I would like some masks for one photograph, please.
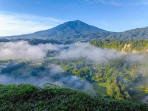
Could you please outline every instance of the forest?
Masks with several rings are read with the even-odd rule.
[[[129,44],[131,45],[129,49],[128,47],[126,51],[131,52],[133,50],[139,51],[146,50],[148,47],[148,40],[142,39],[134,39],[126,40],[112,39],[94,39],[90,41],[90,44],[94,45],[94,46],[102,48],[115,49],[118,51],[121,51],[125,44]]]

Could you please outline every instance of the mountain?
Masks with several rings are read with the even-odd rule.
[[[144,28],[139,28],[126,31],[122,32],[114,32],[106,31],[104,30],[91,25],[89,25],[79,20],[74,20],[76,21],[70,21],[59,25],[53,28],[47,30],[39,31],[34,33],[21,35],[15,36],[9,36],[6,38],[16,38],[29,39],[33,38],[38,39],[52,39],[60,41],[60,42],[69,43],[77,41],[88,41],[92,39],[108,39],[112,38],[117,39],[139,39],[139,38],[143,39],[147,39],[148,37],[148,27]]]
[[[39,31],[34,33],[21,35],[17,36],[11,36],[10,39],[11,37],[16,38],[14,37],[21,38],[44,38],[53,39],[64,38],[68,38],[72,37],[76,35],[80,35],[92,33],[99,32],[105,32],[105,30],[97,28],[97,27],[90,25],[86,24],[86,23],[79,21],[81,20],[76,20],[74,21],[70,21],[59,25],[53,28],[47,30]]]
[[[59,25],[58,26],[51,29],[46,30],[38,32],[33,33],[36,34],[38,34],[42,36],[43,37],[56,37],[54,36],[59,37],[70,37],[74,35],[83,34],[85,34],[97,32],[104,32],[105,30],[100,29],[96,27],[92,26],[78,20],[74,21],[70,21],[63,24]]]

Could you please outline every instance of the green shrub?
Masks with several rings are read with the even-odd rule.
[[[66,88],[61,88],[58,86],[48,83],[46,83],[44,88],[40,88],[29,84],[24,84],[14,85],[16,84],[10,85],[0,85],[0,111],[146,111],[148,110],[148,106],[144,104],[139,103],[135,103],[127,101],[111,100],[109,99],[95,98],[83,92]]]

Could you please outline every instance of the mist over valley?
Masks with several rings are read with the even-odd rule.
[[[71,44],[58,44],[46,43],[32,44],[27,41],[20,40],[22,41],[16,40],[18,41],[0,42],[0,84],[19,84],[23,83],[32,84],[41,87],[46,83],[51,83],[63,87],[81,90],[86,92],[94,96],[109,97],[123,100],[124,99],[128,99],[136,101],[139,101],[146,95],[148,78],[147,72],[148,72],[147,68],[148,58],[147,54],[143,53],[139,53],[127,52],[119,51],[115,49],[101,48],[95,46],[91,43],[87,42],[79,42]]]

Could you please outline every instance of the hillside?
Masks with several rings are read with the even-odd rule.
[[[117,51],[130,52],[139,53],[137,52],[142,53],[148,53],[148,40],[140,39],[126,40],[110,39],[95,39],[93,40],[92,40],[89,42],[93,45],[97,47],[104,48],[112,49],[116,49]]]
[[[57,86],[49,84],[45,84],[45,88],[41,88],[27,84],[21,84],[19,85],[0,85],[0,110],[5,111],[14,111],[18,110],[25,111],[32,111],[36,110],[41,111],[67,111],[113,111],[144,111],[148,110],[148,106],[140,103],[136,103],[128,101],[111,100],[107,99],[95,98],[83,92],[78,91],[64,88],[61,88]]]

